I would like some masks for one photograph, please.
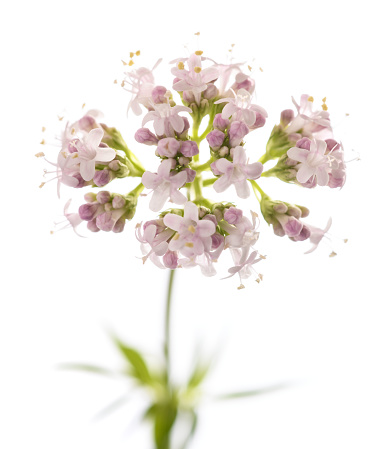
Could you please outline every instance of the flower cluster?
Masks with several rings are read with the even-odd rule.
[[[309,208],[271,199],[256,181],[263,177],[272,177],[307,188],[318,186],[343,187],[346,177],[343,145],[334,138],[325,97],[321,109],[314,109],[314,98],[302,94],[299,105],[293,98],[294,108],[281,111],[280,123],[273,127],[265,152],[256,160],[252,160],[255,150],[247,150],[246,137],[265,125],[268,115],[265,109],[254,102],[255,81],[240,63],[221,64],[203,56],[203,51],[196,51],[187,58],[178,58],[171,62],[173,79],[171,88],[156,84],[153,72],[161,60],[150,70],[142,67],[126,73],[122,85],[131,95],[128,107],[137,116],[144,114],[139,128],[134,135],[136,143],[153,147],[154,156],[158,158],[158,167],[155,172],[146,171],[117,130],[100,122],[100,114],[96,111],[90,111],[77,121],[66,125],[61,137],[61,146],[55,166],[57,183],[77,188],[86,187],[104,187],[116,178],[139,178],[140,182],[131,192],[121,195],[104,190],[84,195],[86,203],[79,207],[78,214],[68,212],[68,202],[64,214],[76,228],[84,220],[91,232],[104,231],[123,232],[127,220],[133,219],[138,201],[144,189],[150,195],[149,208],[160,215],[136,226],[136,232],[143,254],[143,263],[149,259],[160,268],[172,269],[199,266],[204,276],[216,275],[215,265],[225,250],[232,255],[233,265],[228,269],[229,277],[238,274],[242,289],[244,279],[252,275],[259,282],[262,276],[255,271],[254,265],[264,258],[255,247],[258,240],[258,215],[251,210],[249,216],[232,202],[210,201],[204,192],[204,188],[211,187],[219,194],[233,188],[239,198],[247,199],[253,191],[260,204],[260,213],[278,236],[286,236],[295,242],[307,240],[313,244],[309,252],[314,250],[330,227],[330,220],[324,231],[301,220],[309,215]],[[264,164],[275,160],[274,167],[264,171]],[[199,129],[206,116],[209,122],[204,130]],[[168,202],[180,207],[164,210]]]

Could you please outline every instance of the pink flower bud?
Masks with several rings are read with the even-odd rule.
[[[125,218],[121,218],[117,220],[112,230],[115,233],[119,233],[123,231],[125,226],[126,221]]]
[[[298,235],[301,231],[303,227],[303,223],[302,223],[297,219],[294,217],[289,217],[287,221],[283,224],[284,223],[281,223],[285,232],[288,237],[294,237]]]
[[[140,128],[135,134],[135,139],[138,143],[142,143],[148,145],[157,145],[158,141],[158,138],[147,128]]]
[[[100,191],[99,193],[98,191],[96,198],[98,203],[101,204],[105,204],[109,202],[111,198],[111,196],[110,192],[106,191]]]
[[[243,139],[245,135],[249,134],[249,129],[247,125],[243,122],[239,121],[235,121],[233,122],[232,122],[228,133],[229,135],[229,143],[231,147],[235,147],[239,145]]]
[[[204,98],[208,100],[215,98],[218,94],[219,91],[215,85],[211,83],[209,83],[206,90],[204,91],[203,92]]]
[[[182,157],[179,157],[178,161],[181,166],[188,166],[190,164],[191,160],[192,159],[184,156],[180,156]]]
[[[92,219],[94,220],[88,221],[87,226],[88,230],[92,231],[93,232],[98,232],[101,230],[97,227],[96,223],[96,219]]]
[[[218,114],[216,114],[216,115],[213,122],[213,127],[221,131],[225,131],[225,130],[229,125],[229,120],[227,119],[222,118],[222,114],[220,113]]]
[[[238,73],[235,78],[235,82],[232,86],[232,89],[236,92],[240,89],[244,89],[248,91],[248,92],[252,94],[255,88],[255,82],[252,78],[247,75],[243,73]]]
[[[229,154],[229,150],[228,147],[224,146],[225,147],[221,147],[219,151],[218,152],[218,153],[220,157],[224,157],[228,155]]]
[[[216,218],[215,215],[211,214],[207,214],[201,219],[206,220],[208,220],[213,222],[216,227],[218,223]]]
[[[295,115],[294,111],[291,109],[286,109],[281,112],[280,119],[280,124],[284,127],[286,127],[293,119]]]
[[[124,207],[126,203],[125,197],[124,199],[121,195],[115,195],[112,202],[112,207],[115,209],[119,209]]]
[[[211,236],[212,246],[212,250],[214,250],[220,247],[220,246],[224,241],[224,237],[220,234],[216,233]]]
[[[199,152],[199,150],[196,142],[195,141],[191,141],[187,140],[182,142],[180,151],[184,156],[188,157],[192,157],[198,154]]]
[[[210,167],[212,171],[212,172],[215,176],[219,176],[221,173],[216,167],[216,161],[215,161],[211,163]]]
[[[85,115],[85,116],[81,118],[78,122],[79,129],[84,131],[89,132],[93,129],[98,127],[98,126],[95,119],[91,116]]]
[[[111,174],[109,170],[108,169],[104,169],[102,170],[97,170],[93,178],[93,182],[99,187],[102,187],[109,183],[111,180]]]
[[[179,151],[181,146],[179,141],[178,141],[174,138],[165,138],[160,140],[158,144],[157,151],[160,156],[171,158],[175,156]]]
[[[225,134],[221,131],[217,129],[215,129],[209,133],[206,138],[210,147],[214,150],[218,150],[222,145],[225,138]]]
[[[311,140],[309,138],[305,137],[296,142],[296,147],[308,150],[308,151],[310,150]]]
[[[185,168],[185,169],[181,171],[185,171],[187,174],[187,178],[186,183],[194,182],[192,181],[194,180],[196,175],[196,171],[189,168]]]
[[[97,203],[88,203],[81,205],[79,208],[79,214],[81,219],[88,221],[92,220],[96,215],[99,209],[99,204]]]
[[[233,225],[239,222],[243,216],[243,211],[234,207],[230,207],[230,208],[226,210],[224,214],[224,218],[228,223]]]
[[[190,104],[195,102],[195,98],[193,92],[188,90],[187,90],[183,92],[183,99],[186,103]]]
[[[85,182],[80,173],[76,173],[72,175],[72,177],[78,180],[78,184],[74,187],[77,188],[81,188],[85,186],[86,185]]]
[[[163,86],[156,86],[152,91],[152,98],[155,104],[167,103],[167,99],[165,96],[167,89]]]
[[[325,141],[327,145],[327,152],[332,152],[340,149],[340,144],[336,141],[333,139],[326,139]]]
[[[301,212],[300,208],[296,206],[291,205],[288,207],[287,214],[290,216],[292,216],[298,219],[302,218],[301,217]]]
[[[87,203],[91,203],[95,202],[97,197],[95,193],[93,192],[89,192],[84,195],[84,199]]]
[[[252,130],[263,127],[264,126],[266,122],[266,118],[261,114],[257,112],[256,113],[256,117],[255,121],[252,126],[249,127],[250,130]]]
[[[289,237],[294,241],[303,241],[309,238],[311,233],[310,229],[305,225],[303,225],[303,227],[299,234],[293,237]]]
[[[99,229],[108,232],[112,230],[115,224],[115,220],[113,218],[112,212],[108,211],[101,214],[96,217],[96,224]]]
[[[286,213],[288,209],[287,205],[281,202],[279,203],[274,205],[273,208],[275,212],[280,214],[284,214]]]
[[[163,257],[163,262],[166,267],[170,269],[176,269],[177,267],[178,261],[177,252],[168,250],[164,256]]]

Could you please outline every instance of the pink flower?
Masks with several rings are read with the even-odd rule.
[[[184,68],[175,67],[171,69],[172,74],[176,76],[178,80],[173,84],[173,88],[177,91],[189,91],[193,92],[197,104],[200,105],[201,93],[207,89],[209,82],[219,77],[219,71],[213,67],[202,69],[201,64],[201,57],[193,53],[189,58],[187,62],[189,71]]]
[[[64,214],[65,218],[66,219],[61,222],[56,222],[55,225],[56,226],[63,223],[67,223],[59,229],[57,230],[63,230],[72,227],[74,231],[78,236],[83,237],[84,237],[77,232],[77,228],[83,221],[79,214],[77,213],[72,213],[68,212],[69,207],[71,202],[71,199],[66,202],[66,203],[64,207]]]
[[[248,91],[244,89],[240,89],[235,95],[234,91],[234,98],[229,97],[221,99],[215,102],[215,104],[228,103],[224,108],[222,112],[222,119],[228,119],[231,115],[234,120],[242,120],[246,125],[251,126],[255,123],[256,119],[256,112],[258,112],[267,118],[267,113],[264,108],[257,105],[251,104],[251,100],[252,96]]]
[[[246,154],[244,148],[240,146],[233,148],[233,163],[224,158],[218,159],[214,164],[214,170],[222,175],[213,185],[214,189],[219,193],[223,192],[232,184],[234,184],[237,193],[240,198],[246,198],[250,195],[250,190],[246,179],[250,179],[254,180],[259,178],[263,170],[263,165],[259,162],[248,164],[246,160]]]
[[[168,250],[168,241],[174,233],[174,231],[165,227],[162,219],[144,223],[143,228],[143,232],[141,231],[142,225],[139,223],[136,227],[136,238],[142,243],[141,248],[144,255],[143,260],[144,264],[148,258],[160,268],[164,268],[163,264],[159,261],[159,256],[164,256]]]
[[[299,182],[304,184],[310,180],[310,178],[315,177],[318,185],[323,186],[328,185],[330,167],[329,163],[330,159],[325,153],[327,149],[327,144],[322,140],[311,140],[309,152],[307,149],[303,148],[294,147],[288,150],[287,154],[290,159],[300,162],[298,171],[296,176],[298,181]]]
[[[125,90],[132,93],[132,96],[128,106],[128,110],[132,109],[135,115],[140,115],[142,112],[140,105],[142,105],[148,109],[152,107],[153,100],[152,97],[152,90],[155,88],[153,72],[163,59],[159,59],[151,70],[143,67],[137,69],[130,72],[126,72],[123,86]],[[126,87],[127,85],[131,87]]]
[[[260,280],[260,277],[253,267],[254,264],[258,262],[263,259],[261,257],[257,258],[258,251],[253,251],[248,258],[244,258],[244,254],[241,250],[237,249],[231,249],[231,252],[235,265],[227,270],[231,274],[223,279],[228,279],[238,273],[240,280],[240,286],[237,288],[240,289],[245,288],[241,280],[246,279],[253,275]]]
[[[174,137],[175,133],[179,133],[183,132],[185,125],[183,118],[178,115],[181,112],[187,112],[191,113],[193,111],[189,108],[184,106],[177,105],[172,107],[167,103],[162,104],[158,104],[154,105],[154,110],[147,113],[144,117],[142,122],[142,126],[151,121],[154,121],[154,128],[157,135],[160,136],[166,135],[168,137]]]
[[[216,225],[210,220],[199,220],[199,213],[198,208],[193,202],[187,202],[184,207],[184,216],[182,216],[170,213],[164,216],[164,224],[169,228],[177,232],[173,237],[169,244],[169,249],[172,251],[178,251],[184,256],[190,258],[201,255],[211,250],[212,242],[211,236],[216,232]]]
[[[159,167],[157,173],[152,173],[148,171],[145,172],[142,177],[142,182],[146,188],[153,189],[153,194],[149,206],[152,211],[157,212],[163,207],[168,198],[173,202],[177,204],[183,204],[188,200],[178,189],[186,183],[187,179],[187,174],[184,170],[174,175],[171,171],[174,160],[168,159],[162,162]]]
[[[91,181],[95,173],[95,167],[96,161],[101,162],[110,162],[115,158],[116,154],[114,149],[107,147],[100,148],[99,146],[105,132],[100,128],[96,128],[91,130],[82,140],[78,140],[75,145],[77,150],[78,159],[80,166],[80,174],[85,181]]]
[[[310,232],[310,242],[314,245],[309,250],[304,253],[307,254],[313,252],[318,246],[320,242],[323,238],[330,228],[332,224],[332,220],[330,217],[329,219],[326,226],[323,230],[321,229],[307,224],[306,226],[309,228]]]

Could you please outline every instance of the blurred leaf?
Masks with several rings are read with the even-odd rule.
[[[193,410],[192,409],[190,413],[191,415],[191,426],[190,431],[186,439],[180,448],[181,449],[186,449],[196,430],[198,419],[196,412]]]
[[[187,388],[190,389],[194,389],[200,385],[203,381],[207,375],[211,367],[211,362],[203,364],[199,361],[198,361],[195,368],[192,373],[187,384]]]
[[[174,423],[176,419],[178,410],[177,405],[173,402],[166,403],[159,403],[154,410],[154,436],[157,449],[170,449],[169,443],[170,439],[171,430]]]
[[[144,384],[148,385],[153,383],[153,380],[146,363],[144,359],[140,353],[136,350],[130,347],[125,344],[120,340],[114,336],[114,340],[118,348],[125,358],[129,363],[131,365],[132,369],[131,375],[136,378]]]
[[[127,403],[129,399],[129,397],[125,395],[125,396],[121,397],[114,401],[97,413],[93,419],[95,420],[99,420],[104,418],[118,409]]]
[[[62,364],[58,366],[59,369],[70,370],[74,370],[87,372],[101,375],[112,376],[116,376],[118,373],[115,372],[102,367],[92,365],[84,364]]]
[[[260,395],[277,391],[288,387],[290,385],[288,384],[278,384],[280,385],[276,385],[254,390],[235,392],[227,394],[219,395],[213,397],[212,399],[217,401],[235,399],[239,399],[248,397],[252,397]]]

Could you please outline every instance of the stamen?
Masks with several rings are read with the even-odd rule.
[[[39,188],[42,188],[45,184],[45,182],[42,182],[39,186]]]
[[[179,70],[184,70],[185,67],[183,62],[180,61],[177,66]]]
[[[130,66],[132,66],[134,64],[133,60],[130,60],[128,64]]]
[[[83,103],[82,105],[82,109],[84,109],[84,108],[86,104],[87,103]]]
[[[195,51],[195,55],[200,56],[203,54],[203,51]]]
[[[42,130],[42,132],[45,132],[46,129],[43,125]]]
[[[200,34],[200,32],[196,32],[195,34],[194,32],[194,35],[199,36]]]
[[[115,79],[114,82],[114,84],[117,84],[117,79]]]
[[[120,61],[124,64],[122,65],[128,65],[128,63],[123,60]]]
[[[246,287],[242,284],[241,283],[239,287],[236,288],[239,290],[243,289]]]
[[[347,243],[348,242],[348,238],[346,238],[345,240],[344,238],[344,243]]]
[[[309,96],[308,99],[308,101],[313,102],[314,102],[314,100],[313,96]]]
[[[200,73],[202,70],[202,68],[200,67],[194,67],[195,74],[196,73]]]
[[[44,145],[46,143],[44,139],[41,139],[43,140],[39,143],[42,145]]]
[[[326,102],[326,98],[325,96],[322,100],[323,104],[324,103]]]
[[[185,246],[189,248],[193,248],[194,246],[193,242],[188,242],[184,244],[186,245]]]
[[[64,116],[60,116],[62,117],[58,116],[58,120],[61,121],[63,120]]]
[[[134,52],[130,52],[130,58],[133,58],[134,54]]]
[[[322,109],[325,111],[329,110],[328,109],[327,105],[325,103],[322,105]]]
[[[344,115],[348,116],[351,114],[347,113]]]
[[[191,224],[188,228],[188,231],[192,233],[195,233],[196,231],[194,226],[192,225]]]
[[[136,50],[136,56],[139,56],[141,53],[139,49],[137,52]]]
[[[262,73],[263,71],[263,70],[260,66],[259,69]]]
[[[121,87],[124,87],[125,83],[124,79],[121,83]]]
[[[335,252],[333,250],[329,256],[331,258],[336,256],[338,254]]]
[[[38,158],[43,157],[46,155],[42,152],[39,152],[34,155]]]
[[[173,238],[173,240],[178,240],[180,236],[179,233],[176,232],[176,233]]]
[[[249,71],[252,71],[252,68],[249,64],[248,67]]]

